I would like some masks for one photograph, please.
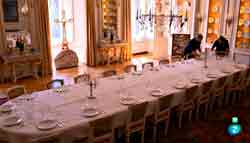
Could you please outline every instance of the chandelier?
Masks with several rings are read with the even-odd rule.
[[[186,8],[185,10],[185,14],[181,15],[179,14],[175,14],[172,5],[172,0],[170,5],[169,2],[165,2],[159,1],[155,3],[155,9],[153,5],[149,10],[148,13],[142,13],[142,11],[141,9],[137,9],[136,20],[142,27],[142,29],[146,29],[151,28],[151,30],[153,30],[155,26],[165,28],[167,25],[169,30],[173,26],[174,22],[178,25],[174,24],[181,29],[188,20],[188,12]],[[167,15],[166,12],[163,12],[163,9],[165,9],[168,8],[170,11]]]

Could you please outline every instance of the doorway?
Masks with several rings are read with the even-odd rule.
[[[77,55],[79,60],[79,64],[81,65],[86,63],[87,38],[86,31],[87,31],[86,16],[86,0],[48,0],[49,8],[50,27],[51,41],[52,48],[51,48],[53,67],[53,71],[56,71],[54,61],[55,57],[59,54],[62,48],[63,34],[63,28],[62,23],[60,23],[56,22],[56,19],[61,19],[63,14],[62,14],[64,10],[66,19],[72,19],[71,21],[66,24],[66,28],[67,34],[66,33],[67,40],[69,43],[69,48],[74,51],[75,51]]]

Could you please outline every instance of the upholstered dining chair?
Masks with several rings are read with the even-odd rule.
[[[152,62],[147,62],[143,64],[142,63],[142,68],[143,70],[149,68],[153,68],[154,67],[154,63]]]
[[[47,83],[47,88],[50,89],[60,88],[60,87],[64,86],[64,80],[62,79],[57,79],[53,80]]]
[[[102,74],[103,77],[108,77],[112,76],[117,75],[117,71],[115,70],[106,70],[108,71],[104,71]]]
[[[140,138],[141,143],[144,143],[144,136],[145,128],[145,124],[146,116],[145,118],[146,110],[148,103],[146,102],[141,103],[136,105],[133,105],[129,107],[129,113],[131,114],[130,118],[127,123],[126,126],[126,143],[131,143],[130,140],[132,135],[136,133],[142,134],[141,135],[141,140]]]
[[[244,89],[244,83],[242,83],[243,78],[242,80],[241,75],[241,71],[234,73],[233,76],[233,83],[226,88],[227,94],[226,92],[225,100],[225,104],[228,105],[230,101],[229,102],[230,98],[232,99],[231,102],[233,105],[236,101],[237,95],[240,99],[240,97]]]
[[[182,126],[183,114],[186,112],[188,112],[188,120],[191,121],[192,121],[192,114],[195,107],[195,104],[196,94],[199,88],[197,85],[195,85],[190,88],[186,89],[184,101],[179,106],[177,110],[178,122],[178,127],[181,128]]]
[[[156,113],[154,115],[154,121],[153,126],[154,124],[153,131],[153,140],[155,143],[158,142],[159,132],[160,131],[159,127],[160,123],[164,123],[164,130],[163,135],[166,136],[168,131],[169,123],[170,123],[171,109],[170,105],[172,100],[174,96],[174,94],[169,94],[171,95],[164,96],[159,98],[158,101],[158,105]]]
[[[127,73],[134,72],[132,71],[137,71],[137,66],[132,64],[133,65],[128,65],[124,68],[124,72]]]
[[[113,143],[114,141],[114,133],[113,122],[113,118],[112,116],[108,116],[108,117],[103,118],[95,120],[95,121],[90,122],[91,129],[92,131],[93,139],[93,143]]]
[[[225,93],[225,89],[227,85],[226,82],[227,77],[225,76],[224,76],[218,79],[218,85],[217,85],[214,93],[211,97],[210,107],[210,111],[213,111],[213,109],[216,102],[219,108],[222,107],[224,99]]]
[[[161,59],[163,60],[159,60],[159,65],[165,64],[169,64],[170,63],[169,59]]]
[[[38,140],[40,141],[32,141],[35,143],[62,143],[62,139],[59,138],[61,137],[56,136],[54,137],[48,137],[40,139]]]
[[[244,87],[243,85],[244,89],[244,95],[247,96],[250,91],[250,68],[249,66],[246,70],[245,78],[244,78],[242,82],[244,83]]]
[[[212,79],[211,81],[205,82],[202,86],[201,94],[198,98],[197,96],[197,100],[196,105],[197,105],[196,110],[196,120],[198,120],[200,116],[200,109],[203,104],[204,106],[204,116],[206,120],[208,116],[209,105],[210,97],[213,93],[212,87],[214,82]]]
[[[26,90],[24,86],[22,85],[16,85],[18,86],[14,86],[7,89],[7,94],[9,99],[13,99],[22,95],[26,94]]]
[[[77,84],[83,82],[89,81],[90,79],[90,74],[83,74],[79,75],[75,77],[74,78],[74,83]]]
[[[4,61],[0,55],[0,70],[1,68],[0,72],[7,72],[2,70],[4,70]],[[3,83],[4,81],[5,76],[3,75],[4,76],[0,76],[0,83]]]

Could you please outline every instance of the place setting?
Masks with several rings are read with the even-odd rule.
[[[160,88],[161,87],[157,85],[152,82],[152,80],[149,80],[146,85],[146,89],[148,92],[150,96],[156,97],[160,97],[165,95],[166,94],[164,90]]]
[[[12,116],[14,115],[10,116],[4,119],[3,122],[3,126],[6,127],[13,127],[21,125],[23,122],[23,120],[20,116],[16,115]]]
[[[51,107],[47,107],[49,108],[42,110],[44,111],[40,111],[38,115],[36,115],[36,117],[38,119],[34,119],[38,121],[34,123],[36,124],[35,125],[38,130],[43,131],[49,131],[55,129],[59,127],[59,128],[63,128],[64,127],[64,123],[63,125],[62,121],[58,120],[59,115],[59,111],[55,110],[54,111]]]
[[[183,80],[179,80],[179,82],[178,80],[174,86],[175,89],[180,89],[178,90],[186,89],[188,86],[187,82]]]
[[[217,78],[221,75],[217,72],[215,71],[208,71],[206,75],[208,78],[213,79]]]
[[[9,102],[7,102],[7,103],[0,106],[0,113],[4,113],[2,114],[7,113],[8,113],[12,112],[15,108],[15,105],[13,103]]]

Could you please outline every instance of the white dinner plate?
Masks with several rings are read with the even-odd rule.
[[[37,124],[37,128],[40,130],[51,130],[57,127],[58,126],[58,122],[55,120],[50,119],[41,121]]]
[[[224,73],[228,74],[233,72],[234,71],[230,68],[229,67],[221,69],[221,72]]]
[[[219,75],[216,73],[208,73],[207,76],[209,78],[217,78]]]
[[[136,71],[134,72],[132,72],[132,74],[138,76],[142,75],[142,72]]]
[[[16,126],[22,123],[22,119],[20,117],[16,116],[11,116],[13,117],[9,117],[5,119],[3,123],[4,123],[4,126],[9,127]]]
[[[183,89],[187,88],[187,84],[184,82],[178,82],[175,86],[176,89]]]
[[[122,97],[120,101],[122,103],[120,104],[127,105],[132,105],[136,103],[136,100],[132,97]]]
[[[89,107],[84,109],[83,110],[83,115],[86,117],[94,117],[100,114],[100,111],[97,109],[93,107]]]
[[[198,84],[202,82],[203,81],[202,78],[196,77],[197,78],[192,78],[191,81],[193,83]]]
[[[5,113],[11,112],[14,108],[14,105],[12,104],[5,104],[1,106],[0,107],[0,112]]]
[[[151,91],[151,95],[155,97],[160,97],[164,95],[164,91],[160,89],[154,89]]]
[[[246,66],[245,65],[237,64],[232,65],[237,69],[241,69],[242,70],[246,68]]]

